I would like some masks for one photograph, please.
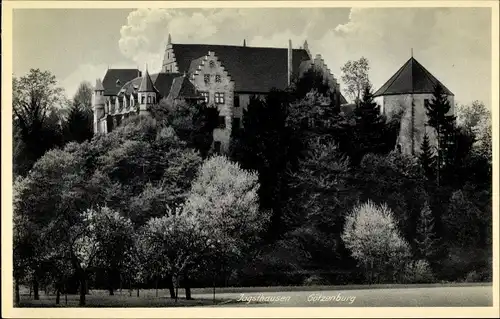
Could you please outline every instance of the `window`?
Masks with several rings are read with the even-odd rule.
[[[205,74],[204,77],[204,81],[205,83],[209,83],[210,81],[210,75],[209,74]]]
[[[148,96],[147,99],[148,104],[149,104],[153,101],[151,101],[151,96]]]
[[[214,150],[216,153],[220,153],[221,151],[221,142],[219,141],[215,141],[214,144]]]
[[[143,94],[141,97],[141,104],[144,104],[145,102],[145,97]]]
[[[217,92],[215,94],[215,103],[218,104],[224,104],[224,94],[225,93]]]
[[[218,119],[218,128],[223,129],[227,128],[226,127],[226,120],[224,116],[219,116]]]
[[[217,74],[215,77],[215,81],[218,83],[222,82],[221,81],[221,75]]]
[[[117,80],[116,81],[116,86],[120,86],[121,83],[119,79]]]
[[[239,129],[240,127],[240,118],[233,118],[232,124],[232,128],[235,129]]]
[[[200,92],[201,95],[204,99],[205,103],[208,103],[209,101],[209,93],[207,92]]]
[[[215,62],[213,60],[209,62],[209,66],[212,68],[216,67],[215,66]]]
[[[234,99],[233,104],[234,107],[239,107],[240,105],[240,100],[238,95],[234,95]]]

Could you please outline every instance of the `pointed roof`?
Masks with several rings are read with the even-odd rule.
[[[138,92],[157,92],[157,91],[149,74],[146,68],[145,74],[142,78],[140,86]]]
[[[443,88],[444,92],[451,96],[455,95],[438,80],[415,59],[412,56],[383,86],[374,93],[374,97],[378,96],[389,95],[408,94],[433,93],[435,86],[439,83]]]
[[[101,80],[99,79],[96,80],[96,84],[94,90],[95,91],[104,91],[104,88]]]
[[[102,81],[102,84],[104,88],[104,96],[113,96],[118,94],[123,84],[141,75],[140,69],[108,69]]]

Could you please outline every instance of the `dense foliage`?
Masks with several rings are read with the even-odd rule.
[[[484,110],[461,106],[458,121],[447,114],[450,106],[439,86],[427,108],[428,126],[437,130],[437,147],[425,135],[420,154],[413,156],[399,153],[395,146],[400,123],[382,117],[369,86],[364,86],[354,109],[341,108],[331,96],[318,74],[311,72],[307,83],[298,82],[286,91],[274,90],[264,98],[252,98],[243,115],[241,129],[232,131],[232,144],[228,155],[215,155],[211,150],[218,111],[202,105],[161,103],[153,108],[151,117],[137,116],[126,119],[109,134],[86,135],[88,92],[84,84],[75,98],[67,118],[52,110],[59,102],[55,79],[48,73],[33,69],[28,76],[14,80],[14,160],[16,177],[14,183],[14,277],[18,302],[20,284],[32,287],[36,300],[40,288],[51,286],[57,294],[79,292],[82,306],[89,287],[107,289],[110,295],[123,286],[134,289],[167,287],[171,298],[178,298],[178,288],[184,288],[189,299],[191,286],[211,286],[374,283],[491,280],[492,264],[491,114]],[[42,92],[28,90],[31,83]]]

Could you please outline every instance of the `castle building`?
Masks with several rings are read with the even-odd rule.
[[[374,99],[381,107],[381,111],[389,120],[396,114],[401,114],[401,123],[400,132],[397,139],[397,147],[402,153],[410,155],[415,155],[419,154],[424,135],[427,134],[432,145],[436,145],[436,137],[434,129],[427,125],[427,118],[425,105],[432,99],[433,93],[436,85],[440,84],[446,94],[451,106],[449,114],[454,114],[454,94],[439,81],[412,56],[387,82],[374,93]]]
[[[294,49],[290,40],[287,48],[267,48],[246,46],[245,40],[242,46],[194,44],[174,44],[169,34],[163,59],[162,68],[158,73],[149,74],[147,68],[144,73],[137,69],[108,69],[102,81],[98,79],[94,91],[93,105],[94,113],[94,132],[99,133],[108,133],[124,119],[132,114],[148,114],[148,107],[157,103],[164,98],[167,103],[190,100],[204,101],[210,106],[217,107],[219,111],[219,126],[214,131],[214,150],[224,152],[228,148],[232,127],[242,126],[243,111],[247,106],[252,96],[263,97],[273,89],[285,89],[291,85],[293,81],[309,70],[314,69],[322,74],[338,104],[347,103],[340,91],[340,85],[319,54],[312,58],[306,40],[301,48]]]

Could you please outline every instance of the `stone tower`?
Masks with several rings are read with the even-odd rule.
[[[454,94],[439,81],[415,59],[411,57],[381,88],[374,93],[375,100],[381,107],[381,112],[390,119],[397,114],[401,116],[401,126],[396,147],[403,153],[410,155],[417,155],[419,154],[424,135],[427,134],[432,145],[437,145],[435,130],[427,125],[426,105],[433,97],[433,93],[436,85],[440,84],[446,94],[451,106],[449,114],[454,114]]]
[[[141,115],[149,115],[149,108],[155,104],[159,102],[157,100],[158,96],[158,91],[154,85],[152,80],[148,72],[147,67],[144,75],[142,78],[140,86],[138,91],[139,113]]]
[[[95,87],[93,93],[92,104],[93,114],[94,132],[99,133],[104,132],[100,126],[100,120],[104,117],[105,113],[104,89],[104,88],[100,79],[97,79]]]

